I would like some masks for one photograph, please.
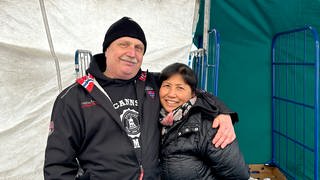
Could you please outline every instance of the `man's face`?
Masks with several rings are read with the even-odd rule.
[[[106,50],[105,54],[107,67],[104,73],[107,77],[115,79],[125,79],[125,80],[133,78],[136,75],[140,68],[143,60],[144,45],[139,39],[128,37],[121,37],[112,42]]]

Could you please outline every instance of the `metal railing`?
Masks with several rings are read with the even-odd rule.
[[[218,89],[219,69],[220,47],[220,38],[219,33],[215,30],[217,29],[213,29],[207,33],[209,33],[209,45],[208,47],[209,51],[206,50],[201,48],[197,50],[189,52],[189,59],[188,64],[194,71],[197,77],[198,81],[198,88],[200,88],[207,91],[212,93],[217,96],[218,94]]]
[[[272,158],[271,162],[280,168],[286,175],[290,179],[308,179],[319,180],[319,40],[317,31],[311,25],[306,27],[278,33],[273,37],[272,44]]]
[[[79,78],[86,75],[86,71],[88,68],[92,58],[92,54],[91,51],[86,50],[82,50],[78,49],[75,53],[75,68],[76,78]]]

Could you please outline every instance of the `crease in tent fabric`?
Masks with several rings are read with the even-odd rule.
[[[41,11],[45,28],[46,32],[46,34],[48,42],[50,49],[51,54],[54,59],[55,64],[56,68],[57,77],[58,85],[59,92],[63,91],[62,90],[61,76],[59,62],[58,57],[56,56],[52,40],[49,26],[46,13],[45,6],[43,0],[39,0]]]

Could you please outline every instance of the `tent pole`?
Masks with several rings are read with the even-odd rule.
[[[210,1],[212,0],[205,0],[204,9],[204,19],[203,36],[203,48],[204,48],[206,52],[208,48],[208,34],[210,26]]]
[[[60,68],[58,58],[56,55],[53,44],[52,40],[49,26],[46,13],[45,6],[43,0],[39,0],[41,11],[45,28],[48,41],[48,42],[50,49],[51,54],[54,59],[56,67],[57,76],[58,86],[59,92],[63,91],[62,90],[61,76],[60,72]]]

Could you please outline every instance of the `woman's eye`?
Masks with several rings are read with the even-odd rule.
[[[170,86],[167,84],[163,84],[162,87],[167,88]]]

